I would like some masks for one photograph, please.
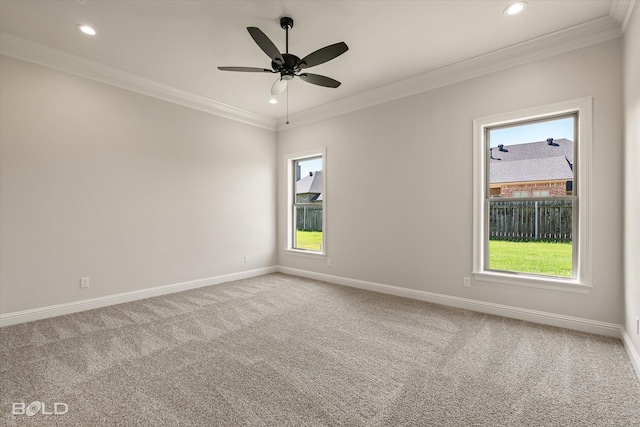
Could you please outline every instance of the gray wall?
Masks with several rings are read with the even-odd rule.
[[[13,312],[275,265],[276,132],[268,131],[3,56],[0,85],[0,230],[0,314]],[[92,287],[80,290],[79,278],[89,276]],[[251,262],[245,265],[243,256],[248,255]]]
[[[288,267],[537,310],[620,324],[622,320],[623,292],[622,210],[623,202],[623,132],[621,39],[570,52],[322,121],[282,131],[278,138],[278,217],[279,225],[278,242],[279,264]],[[579,98],[592,95],[594,102],[593,199],[593,290],[589,295],[477,282],[468,290],[462,286],[463,276],[469,276],[472,268],[472,119],[480,117]],[[323,146],[327,147],[326,169],[327,251],[333,266],[327,267],[325,260],[291,255],[284,252],[286,170],[283,159],[286,154]],[[371,213],[363,218],[361,212]]]
[[[560,55],[319,122],[274,133],[6,57],[0,60],[0,229],[0,314],[13,312],[279,264],[329,274],[614,323],[623,323],[623,295],[626,291],[626,328],[632,334],[638,312],[640,240],[638,224],[638,174],[623,175],[624,149],[629,172],[639,163],[638,14],[636,9],[625,39],[626,99],[622,90],[622,40],[617,40]],[[462,287],[462,277],[470,275],[472,264],[472,118],[584,97],[594,97],[593,210],[593,291],[588,295],[476,282],[468,289]],[[328,268],[325,260],[284,254],[285,214],[284,154],[327,146],[327,250],[333,266]],[[623,266],[623,202],[626,198],[626,261]],[[79,277],[91,277],[91,288],[79,289]],[[626,129],[623,123],[623,97],[626,102]],[[357,214],[363,211],[372,212],[366,219]]]
[[[624,37],[625,141],[625,230],[624,234],[625,242],[625,319],[623,324],[636,350],[640,355],[640,337],[636,332],[636,317],[640,317],[640,174],[638,170],[640,163],[640,6],[636,4]]]

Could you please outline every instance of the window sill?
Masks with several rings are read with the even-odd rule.
[[[544,289],[574,293],[583,294],[589,294],[594,287],[588,284],[582,283],[575,279],[567,279],[548,277],[538,277],[524,274],[492,272],[483,271],[481,272],[473,272],[473,276],[477,281],[525,287]]]
[[[285,249],[285,254],[290,255],[300,256],[312,258],[326,258],[326,253],[322,252],[317,252],[305,250],[291,249]]]

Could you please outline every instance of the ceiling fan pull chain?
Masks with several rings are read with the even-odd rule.
[[[289,93],[288,86],[289,86],[288,84],[286,89],[287,105],[287,112],[286,123],[288,126],[289,122]]]

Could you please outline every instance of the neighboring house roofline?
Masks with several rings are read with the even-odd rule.
[[[321,194],[323,191],[323,171],[315,171],[297,181],[296,184],[296,194]]]
[[[549,138],[548,140],[521,144],[507,145],[501,145],[490,148],[489,157],[489,181],[492,186],[498,183],[513,183],[573,180],[573,142],[565,138],[555,139]]]

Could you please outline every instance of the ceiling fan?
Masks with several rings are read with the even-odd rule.
[[[218,67],[219,70],[226,71],[251,72],[279,73],[280,77],[273,85],[271,89],[271,95],[281,94],[287,87],[288,81],[298,77],[305,82],[325,87],[336,88],[340,86],[341,82],[322,75],[300,72],[304,69],[318,65],[334,59],[348,50],[348,46],[343,42],[330,45],[315,51],[301,59],[297,56],[289,53],[288,48],[289,41],[288,32],[293,26],[294,22],[291,17],[281,17],[280,26],[286,31],[286,53],[281,53],[272,41],[257,27],[247,27],[248,32],[257,44],[271,59],[271,69],[248,67]]]

